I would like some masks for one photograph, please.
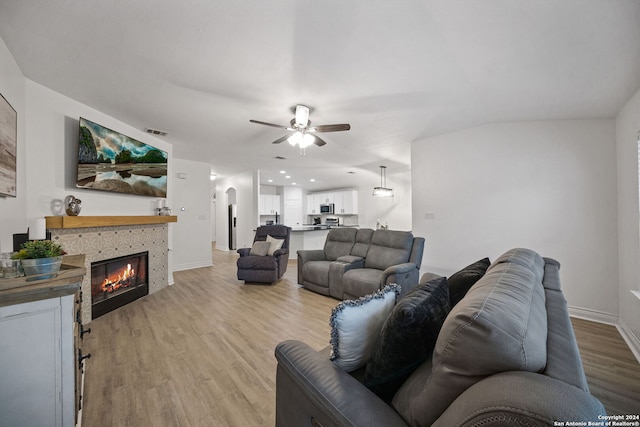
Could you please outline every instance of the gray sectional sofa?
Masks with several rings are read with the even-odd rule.
[[[373,293],[387,284],[395,283],[401,286],[403,295],[419,282],[419,271],[423,254],[425,240],[406,231],[361,229],[346,227],[339,227],[329,230],[323,250],[298,250],[298,283],[309,290],[339,299],[352,299]]]
[[[289,427],[306,425],[323,426],[434,426],[439,427],[462,426],[548,426],[558,422],[586,423],[590,421],[599,422],[606,413],[602,404],[590,394],[568,312],[567,303],[561,289],[558,262],[526,249],[512,249],[491,264],[486,272],[448,312],[436,337],[433,352],[413,371],[386,402],[360,381],[357,372],[348,373],[331,362],[326,350],[318,352],[300,341],[284,341],[277,346],[275,353],[278,362],[276,384],[276,427]],[[415,291],[438,281],[434,275],[425,275]]]

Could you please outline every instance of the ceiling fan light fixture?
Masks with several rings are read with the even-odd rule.
[[[381,185],[378,187],[374,187],[372,195],[376,197],[394,197],[393,189],[386,187],[386,166],[380,166],[380,173]]]
[[[300,132],[294,132],[287,140],[290,145],[294,146],[298,144],[302,141],[302,133]]]
[[[309,117],[309,108],[303,105],[297,105],[296,107],[295,118],[295,122],[298,127],[306,127],[308,123]]]

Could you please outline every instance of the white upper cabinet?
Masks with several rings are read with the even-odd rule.
[[[259,215],[274,215],[277,213],[281,213],[280,202],[280,195],[261,194],[259,197]]]

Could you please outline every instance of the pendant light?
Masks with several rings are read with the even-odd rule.
[[[378,197],[394,197],[393,190],[390,188],[386,187],[386,166],[380,166],[380,173],[381,185],[378,187],[374,187],[372,195]]]

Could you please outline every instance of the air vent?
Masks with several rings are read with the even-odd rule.
[[[285,160],[288,158],[281,156],[276,156],[275,159],[281,160]]]
[[[167,134],[167,132],[159,130],[154,129],[146,128],[146,132],[155,135],[162,136],[166,136]]]

